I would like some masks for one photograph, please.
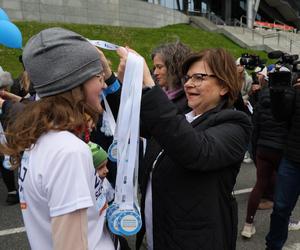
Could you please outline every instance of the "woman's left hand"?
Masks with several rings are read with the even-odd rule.
[[[118,69],[118,78],[123,80],[125,70],[126,62],[128,55],[129,52],[131,52],[143,58],[143,83],[144,87],[153,87],[155,84],[145,60],[142,56],[135,51],[127,47],[125,47],[127,48],[121,47],[117,49],[117,52],[120,57],[120,63]]]
[[[127,58],[128,56],[128,51],[127,49],[123,47],[119,47],[116,52],[117,52],[117,53],[120,58],[120,62],[118,68],[118,79],[122,82],[123,82],[125,70]]]

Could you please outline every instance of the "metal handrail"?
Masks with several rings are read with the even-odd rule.
[[[212,21],[217,25],[219,25],[220,24],[225,26],[226,24],[226,22],[218,16],[217,15],[213,13],[209,13],[210,20]]]
[[[211,16],[213,20],[214,18],[215,22],[216,25],[220,23],[225,26],[226,24],[226,22],[216,15],[214,14],[211,15]]]
[[[270,34],[262,35],[262,43],[265,44],[264,41],[266,39],[275,37],[279,38],[277,40],[277,44],[279,47],[280,39],[280,34],[278,33],[274,33]]]
[[[222,24],[220,25],[226,25],[226,22],[225,21],[215,14],[211,12],[200,12],[199,14],[204,17],[208,19],[208,20],[212,22],[216,25]],[[193,12],[195,12],[194,10]]]
[[[252,40],[254,40],[255,35],[259,36],[262,40],[262,44],[265,44],[265,40],[271,38],[277,37],[277,44],[279,47],[281,38],[285,38],[287,42],[289,45],[289,49],[290,53],[295,48],[300,51],[300,42],[297,41],[292,39],[287,36],[287,33],[282,34],[281,32],[275,32],[267,34],[263,34],[259,32],[254,29],[249,29],[246,24],[245,25],[242,21],[245,16],[241,16],[240,20],[236,19],[233,19],[233,26],[242,28],[243,32],[244,33],[249,31],[252,35]],[[209,12],[202,13],[197,11],[198,12],[194,11],[198,14],[206,18],[217,25],[221,23],[221,24],[225,26],[226,25],[225,21],[213,13]]]
[[[210,21],[217,25],[221,24],[222,25],[226,25],[226,22],[225,21],[215,14],[211,12],[204,12],[198,11],[192,10],[194,11],[189,11],[188,13],[201,16],[206,18]]]
[[[265,44],[265,39],[277,37],[277,44],[279,47],[280,43],[280,39],[282,35],[281,33],[275,32],[277,33],[265,34],[266,35],[261,34],[253,29],[244,29],[252,33],[252,40],[254,40],[254,34],[260,35],[262,39],[262,43]],[[299,42],[294,40],[287,37],[284,37],[287,39],[289,46],[289,51],[292,52],[293,48],[295,48],[300,51],[300,46]]]
[[[240,18],[240,24],[243,24],[243,19],[244,17],[247,23],[247,17],[244,15],[243,14]]]
[[[289,51],[292,52],[292,49],[295,48],[299,51],[300,51],[300,43],[299,45],[295,44],[298,42],[298,43],[300,42],[290,39],[289,44]]]
[[[240,27],[246,27],[247,25],[243,23],[239,20],[235,18],[234,17],[233,22],[234,26],[237,27],[237,23]]]

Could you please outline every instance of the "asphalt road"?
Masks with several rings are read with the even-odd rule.
[[[21,213],[18,205],[8,206],[5,204],[6,194],[6,190],[2,180],[0,177],[0,250],[26,250],[30,248],[25,232],[22,232],[24,229]],[[255,219],[256,233],[251,240],[244,240],[239,234],[237,242],[237,250],[261,250],[265,249],[265,242],[264,238],[267,233],[269,228],[270,216],[271,210],[258,210]],[[236,184],[235,190],[239,190],[246,191],[246,193],[236,195],[239,207],[239,233],[242,230],[246,214],[247,204],[249,193],[250,192],[244,189],[252,188],[255,182],[256,176],[254,164],[243,164]],[[298,231],[293,231],[289,233],[289,237],[284,249],[287,250],[300,250],[300,230]],[[291,218],[300,219],[300,203],[299,200]],[[128,239],[131,246],[134,246],[134,237],[132,237]]]

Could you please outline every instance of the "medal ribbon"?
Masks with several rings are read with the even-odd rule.
[[[116,45],[112,43],[107,42],[102,40],[89,40],[88,38],[88,41],[92,44],[97,47],[99,47],[103,49],[112,50],[116,50],[121,46]]]
[[[139,130],[140,110],[140,106],[142,90],[143,68],[143,58],[130,52],[129,52],[125,70],[123,86],[121,94],[121,98],[117,124],[116,134],[117,140],[118,162],[118,167],[116,185],[116,190],[115,203],[119,204],[121,210],[126,209],[133,209],[134,207],[136,193],[138,164],[139,142]]]

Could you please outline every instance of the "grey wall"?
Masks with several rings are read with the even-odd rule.
[[[64,22],[71,23],[94,24],[104,24],[118,26],[147,27],[159,27],[171,24],[182,23],[186,23],[189,21],[188,17],[181,13],[158,5],[136,0],[0,0],[0,7],[2,7],[13,20],[32,20],[44,22]]]

